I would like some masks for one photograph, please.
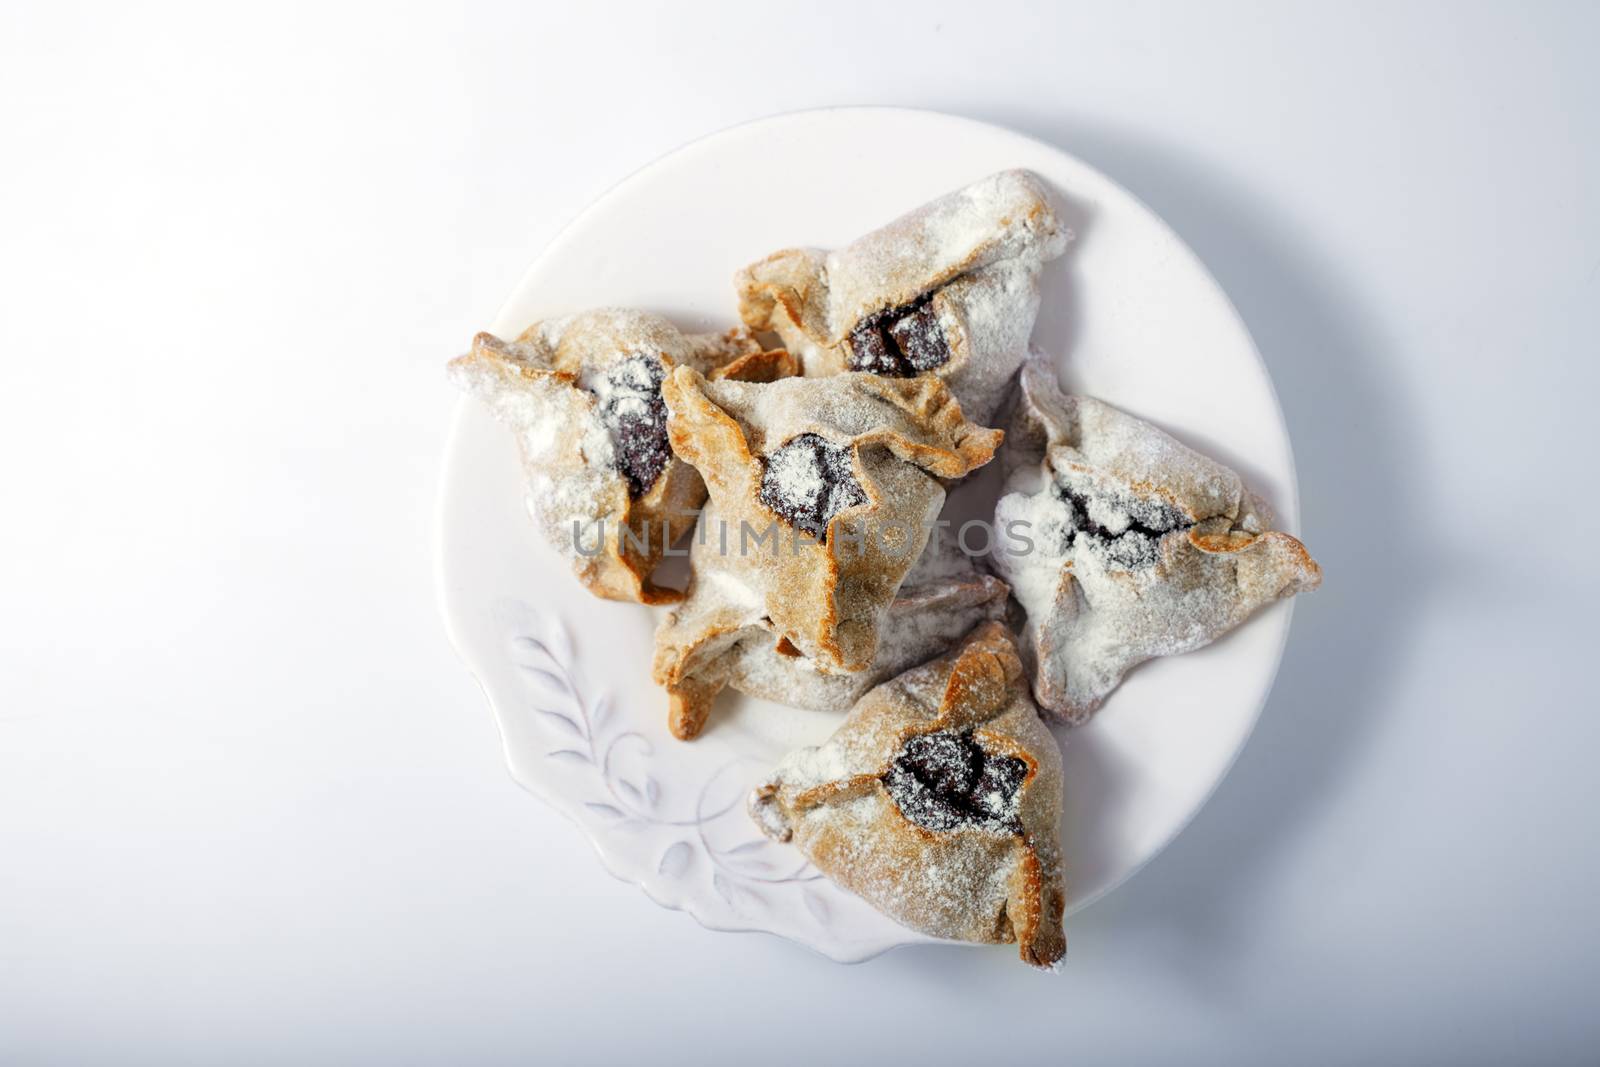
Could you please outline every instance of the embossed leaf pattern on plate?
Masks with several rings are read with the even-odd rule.
[[[577,641],[560,616],[519,601],[504,601],[496,613],[506,627],[503,646],[519,680],[521,725],[542,755],[540,763],[563,774],[555,804],[584,825],[618,875],[639,882],[661,902],[681,907],[714,928],[772,930],[811,944],[841,941],[829,954],[843,960],[861,959],[920,936],[892,923],[823,878],[797,850],[764,837],[746,814],[745,798],[766,767],[703,742],[687,744],[668,738],[659,727],[633,728],[611,693],[597,689],[578,666]],[[865,927],[842,939],[829,927],[843,916]],[[517,775],[525,785],[549,796],[541,781],[528,781],[532,768]]]

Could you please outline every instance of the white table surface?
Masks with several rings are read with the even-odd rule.
[[[0,22],[0,661],[0,1063],[990,1062],[989,1058],[1117,1063],[1592,1061],[1600,1034],[1600,852],[1595,844],[1600,705],[1584,665],[1596,660],[1593,464],[1600,294],[1600,9],[1590,5],[1015,6],[931,2],[866,12],[849,5],[477,6],[5,7]],[[692,137],[772,112],[849,102],[919,105],[999,122],[1062,145],[1130,187],[1196,248],[1238,305],[1272,369],[1299,453],[1304,533],[1329,575],[1300,606],[1281,675],[1259,730],[1217,795],[1170,851],[1071,923],[1069,967],[1054,980],[1026,972],[1004,951],[906,950],[848,969],[766,936],[711,934],[604,874],[581,835],[509,782],[488,708],[445,642],[433,599],[431,528],[441,446],[454,397],[441,372],[563,222],[624,174]]]

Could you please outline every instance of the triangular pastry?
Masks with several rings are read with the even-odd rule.
[[[740,642],[765,640],[778,654],[804,658],[823,674],[856,673],[873,666],[884,616],[923,550],[946,493],[940,479],[957,479],[990,460],[1003,434],[968,422],[946,387],[936,379],[892,379],[854,372],[821,379],[792,378],[767,384],[715,381],[681,367],[664,384],[670,439],[676,453],[699,470],[710,492],[691,551],[691,579],[685,603],[664,620],[657,633],[654,674],[671,698],[670,722],[675,735],[687,739],[699,733],[716,692],[742,672]],[[994,595],[987,592],[946,591],[968,601]]]
[[[1060,255],[1071,238],[1037,179],[1026,171],[1001,171],[926,205],[836,251],[788,248],[740,271],[735,280],[742,318],[753,331],[775,331],[811,377],[855,369],[899,378],[928,373],[947,381],[970,418],[984,423],[994,414],[1025,354],[1039,304],[1038,273],[1044,263]]]
[[[1011,633],[992,621],[973,631],[955,650],[867,692],[826,744],[790,753],[750,796],[751,815],[773,839],[793,842],[821,872],[903,924],[932,936],[985,943],[1017,943],[1021,960],[1041,968],[1055,964],[1066,951],[1062,923],[1065,902],[1058,833],[1062,794],[1061,753],[1030,698]]]
[[[529,500],[549,543],[571,562],[574,573],[593,593],[609,599],[657,603],[678,599],[674,591],[653,585],[648,578],[669,545],[693,525],[693,514],[706,495],[695,469],[671,455],[660,383],[678,365],[710,374],[765,380],[794,372],[794,362],[782,351],[767,352],[743,329],[721,334],[683,334],[660,316],[631,309],[598,309],[535,324],[510,343],[484,332],[475,337],[471,351],[451,362],[452,377],[516,434],[527,479]]]
[[[1019,401],[1011,429],[1013,467],[995,514],[995,529],[1020,532],[993,561],[1028,614],[1022,642],[1039,705],[1073,723],[1086,720],[1133,666],[1153,657],[1187,652],[1206,645],[1267,603],[1319,585],[1322,571],[1295,537],[1267,529],[1268,511],[1230,469],[1191,450],[1153,426],[1090,397],[1063,395],[1048,360],[1036,356],[1023,368]]]
[[[874,657],[867,667],[854,673],[827,672],[759,622],[751,622],[701,644],[672,684],[673,692],[685,697],[674,704],[673,730],[681,735],[705,719],[716,693],[725,687],[797,708],[824,711],[847,711],[863,693],[885,680],[943,652],[981,621],[1004,619],[1009,591],[1003,580],[981,572],[945,538],[931,541],[888,607]],[[694,626],[695,613],[718,583],[714,573],[721,565],[714,554],[700,549],[696,558],[707,573],[697,581],[690,602],[677,609],[679,618],[662,625],[661,634],[667,648],[677,631]],[[740,616],[731,613],[726,618],[737,627]]]

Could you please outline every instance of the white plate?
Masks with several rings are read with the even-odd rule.
[[[915,206],[1000,168],[1027,167],[1051,185],[1078,240],[1047,272],[1035,342],[1063,359],[1066,383],[1161,424],[1187,442],[1236,467],[1277,509],[1283,529],[1296,528],[1295,476],[1287,434],[1268,376],[1240,319],[1202,264],[1156,216],[1112,181],[1059,149],[993,126],[934,113],[891,109],[807,111],[740,126],[688,145],[627,178],[580,215],[534,264],[490,328],[508,338],[535,320],[598,305],[636,305],[663,313],[687,329],[723,328],[736,320],[730,276],[737,267],[787,245],[837,246]],[[903,928],[817,876],[791,848],[766,842],[744,816],[742,794],[787,747],[822,740],[840,719],[727,694],[703,737],[688,745],[669,738],[662,695],[648,679],[654,611],[591,598],[540,539],[526,512],[513,440],[474,404],[462,402],[446,453],[440,504],[438,574],[441,603],[452,640],[491,700],[515,780],[572,818],[593,841],[606,869],[716,930],[768,930],[846,962],[927,938]],[[1069,866],[1069,913],[1101,896],[1150,859],[1187,823],[1221,779],[1248,735],[1271,686],[1291,617],[1285,602],[1203,651],[1139,667],[1065,750],[1064,847]]]

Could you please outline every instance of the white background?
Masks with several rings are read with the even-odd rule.
[[[1554,1062],[1592,1059],[1600,1033],[1600,853],[1597,849],[1594,488],[1600,273],[1600,8],[1583,5],[1020,6],[929,1],[914,5],[739,4],[645,8],[513,5],[16,8],[0,11],[0,1063],[957,1062]],[[1299,607],[1284,666],[1259,730],[1209,806],[1163,856],[1072,922],[1066,974],[1029,974],[1006,951],[906,950],[848,969],[766,936],[712,934],[604,874],[581,835],[509,782],[488,708],[446,645],[433,600],[430,532],[440,452],[454,398],[441,372],[563,222],[620,177],[692,137],[771,112],[843,103],[912,104],[995,121],[1060,144],[1134,190],[1191,243],[1238,305],[1273,371],[1298,453],[1304,531],[1329,580]]]

